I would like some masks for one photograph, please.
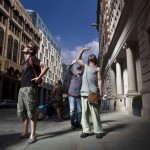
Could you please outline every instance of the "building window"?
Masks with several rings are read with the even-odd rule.
[[[1,22],[5,25],[6,25],[6,21],[7,19],[0,11],[0,22]]]
[[[0,0],[0,4],[2,5],[3,1],[4,0]]]
[[[46,49],[45,52],[45,56],[48,57],[48,49]]]
[[[0,13],[0,22],[2,22],[2,19],[3,17],[2,13]]]
[[[54,56],[51,55],[51,62],[55,63],[54,62]]]
[[[4,32],[2,28],[0,28],[0,55],[2,55],[3,47],[4,36]]]
[[[21,65],[24,58],[24,53],[23,52],[24,46],[22,44],[21,49],[21,54],[20,61],[20,65]]]
[[[23,22],[23,18],[21,17],[18,18],[18,22],[22,27]]]
[[[42,53],[44,53],[44,45],[42,45]]]
[[[12,49],[13,45],[13,39],[9,34],[8,38],[8,42],[7,51],[7,58],[11,60]]]
[[[13,11],[13,17],[17,22],[18,15],[17,11]]]
[[[40,60],[43,61],[43,55],[44,54],[40,53]]]
[[[13,55],[13,61],[17,63],[17,59],[18,47],[18,43],[16,39],[14,42]]]
[[[53,40],[51,38],[51,44],[53,47]]]
[[[8,0],[5,0],[4,3],[4,7],[7,12],[9,12],[9,9],[10,5]]]

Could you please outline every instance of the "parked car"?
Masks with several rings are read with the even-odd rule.
[[[4,99],[6,100],[1,100],[0,103],[0,108],[16,108],[17,107],[17,103],[16,103],[12,100]]]

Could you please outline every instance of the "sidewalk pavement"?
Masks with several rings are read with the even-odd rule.
[[[105,134],[102,139],[96,139],[95,135],[90,136],[84,139],[80,138],[81,130],[71,130],[70,125],[70,121],[56,122],[52,120],[46,119],[38,122],[37,131],[37,137],[38,141],[30,145],[26,145],[26,139],[18,139],[21,132],[21,124],[20,119],[16,118],[10,118],[6,121],[15,123],[15,126],[11,126],[11,124],[4,125],[4,123],[0,124],[0,150],[134,150],[132,149],[141,150],[150,150],[150,121],[143,120],[139,117],[132,116],[119,112],[102,112],[101,115],[102,124]]]

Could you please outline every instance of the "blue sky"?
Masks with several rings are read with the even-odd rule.
[[[37,12],[40,16],[51,33],[61,47],[62,49],[62,56],[63,62],[67,64],[73,59],[76,57],[82,47],[89,46],[93,48],[82,57],[85,59],[87,54],[90,53],[98,54],[98,41],[97,43],[98,36],[98,32],[95,27],[90,26],[90,24],[96,22],[96,18],[97,0],[42,0],[44,1],[38,0],[20,0],[20,1],[26,9],[31,9]]]

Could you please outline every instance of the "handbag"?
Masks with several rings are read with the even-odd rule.
[[[97,104],[99,103],[98,98],[98,94],[91,91],[89,91],[88,100],[90,103]]]
[[[89,89],[88,99],[87,99],[89,103],[94,104],[99,104],[99,98],[98,93],[97,93],[90,91],[90,89],[87,77],[87,67],[86,70],[86,77]]]

